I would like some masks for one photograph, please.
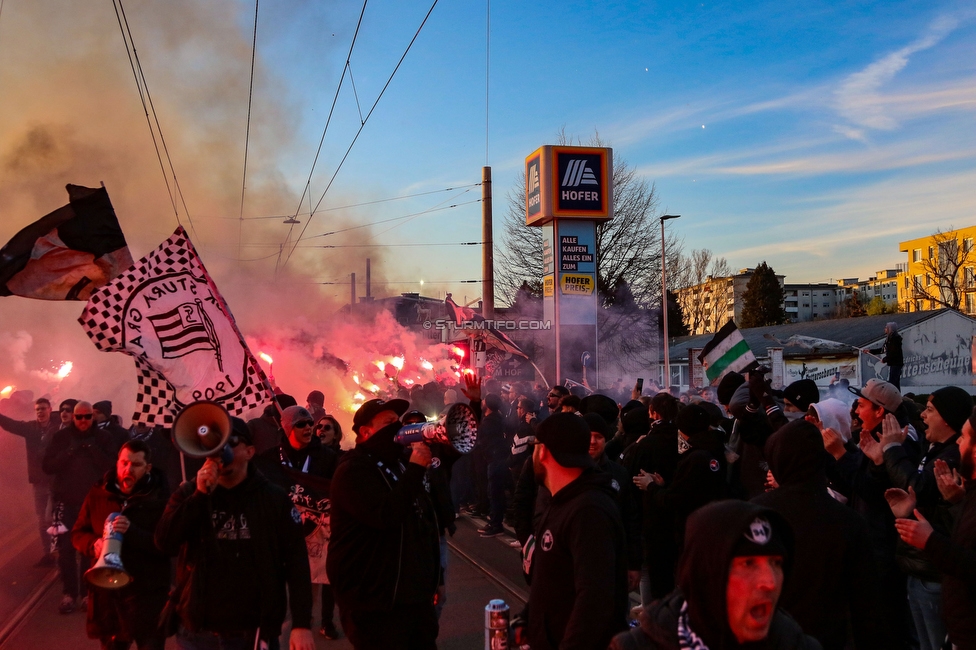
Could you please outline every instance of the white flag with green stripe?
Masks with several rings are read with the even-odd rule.
[[[728,372],[743,372],[757,365],[757,361],[753,353],[732,320],[720,329],[713,338],[703,349],[699,357],[705,369],[706,376],[712,385],[718,384]]]

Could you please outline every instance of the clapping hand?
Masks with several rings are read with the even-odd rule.
[[[951,503],[958,503],[965,495],[965,489],[963,479],[956,469],[950,468],[946,462],[941,459],[936,459],[934,467],[934,474],[937,482],[937,486],[944,499]]]
[[[860,435],[860,441],[859,446],[862,451],[875,465],[879,465],[883,464],[883,449],[882,444],[875,440],[869,431],[862,429]]]
[[[913,488],[910,485],[907,491],[897,488],[891,488],[886,490],[884,494],[886,500],[893,514],[897,518],[909,518],[915,509],[917,498]]]
[[[883,448],[889,444],[902,444],[907,437],[908,427],[902,428],[899,424],[896,417],[891,413],[886,414],[882,423],[882,435],[879,445]]]
[[[842,436],[835,430],[829,427],[825,427],[821,429],[825,450],[832,455],[835,459],[839,460],[847,451]]]
[[[927,542],[934,529],[916,508],[914,512],[916,520],[901,518],[896,519],[895,524],[896,529],[903,541],[911,546],[920,549],[924,549]]]

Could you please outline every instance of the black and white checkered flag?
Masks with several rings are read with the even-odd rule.
[[[270,402],[272,398],[265,376],[247,347],[230,312],[183,229],[179,227],[170,238],[115,279],[92,294],[79,320],[88,335],[101,351],[120,351],[135,357],[139,390],[133,422],[170,425],[176,414],[187,404],[204,399],[218,402],[235,416]]]

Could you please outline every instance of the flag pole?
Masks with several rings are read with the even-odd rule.
[[[205,266],[200,256],[185,230],[181,225],[178,229],[186,240],[188,246],[198,261],[206,281],[217,302],[219,307],[227,318],[234,330],[250,363],[252,364],[272,398],[273,403],[281,416],[282,409],[276,398],[275,392],[269,379],[248,346],[243,335],[237,325],[234,317]]]

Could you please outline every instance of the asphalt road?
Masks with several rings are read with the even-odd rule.
[[[458,522],[458,531],[451,541],[447,578],[447,599],[440,621],[441,629],[437,646],[443,650],[478,650],[484,645],[484,608],[490,599],[500,598],[506,601],[515,615],[529,596],[521,575],[521,563],[518,549],[511,546],[512,537],[481,538],[476,531],[483,522],[462,517]],[[0,650],[30,650],[53,648],[68,650],[99,648],[98,642],[87,638],[85,632],[85,615],[82,611],[63,616],[57,612],[62,591],[53,571],[31,568],[38,554],[35,528],[31,520],[0,537],[0,584],[7,586],[0,593]],[[323,650],[352,648],[347,639],[329,641],[318,635],[318,592],[316,588],[315,619],[316,647]],[[174,648],[175,644],[171,638],[165,647]],[[287,642],[287,629],[283,639]]]

